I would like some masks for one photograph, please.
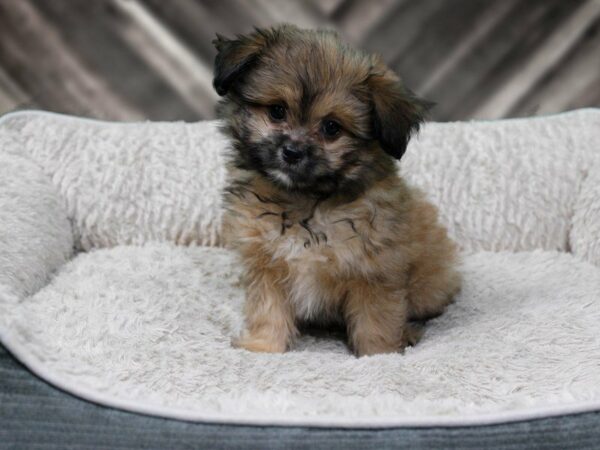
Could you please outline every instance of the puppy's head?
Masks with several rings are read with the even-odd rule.
[[[215,62],[214,88],[223,98],[218,109],[220,115],[226,122],[226,129],[233,139],[238,167],[257,172],[281,188],[310,195],[325,196],[341,191],[359,192],[369,184],[393,170],[392,157],[398,159],[403,155],[412,133],[418,129],[426,109],[425,105],[404,88],[397,76],[384,65],[380,58],[346,47],[334,32],[301,30],[288,24],[265,30],[257,29],[254,33],[231,40],[218,36],[214,43],[218,51]]]

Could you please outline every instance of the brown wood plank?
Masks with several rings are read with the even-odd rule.
[[[187,106],[197,113],[200,118],[210,118],[213,114],[217,96],[212,87],[212,64],[199,59],[197,55],[172,33],[170,29],[162,23],[142,4],[136,0],[113,0],[116,22],[115,30],[123,39],[165,82],[169,84]]]
[[[36,0],[34,3],[39,12],[52,24],[73,52],[77,54],[86,66],[105,81],[111,91],[143,112],[143,117],[158,120],[195,120],[201,116],[187,106],[179,97],[172,87],[162,80],[134,50],[130,48],[115,29],[119,22],[109,1],[102,0],[91,2],[75,2],[68,0]]]
[[[504,83],[473,112],[473,118],[497,118],[506,117],[515,106],[533,88],[546,72],[551,70],[571,51],[585,31],[600,15],[600,3],[596,0],[588,0],[553,28],[542,43],[533,51],[529,52],[528,59],[519,67],[519,71],[508,76]]]
[[[374,30],[379,30],[380,23],[389,18],[391,13],[400,7],[402,3],[408,0],[375,0],[368,2],[361,0],[346,0],[338,9],[332,18],[334,20],[342,35],[351,42],[360,45],[367,35]]]
[[[454,50],[462,45],[464,41],[475,28],[477,24],[485,20],[486,16],[498,16],[514,4],[516,0],[469,0],[459,8],[452,2],[442,2],[442,6],[422,22],[422,29],[431,31],[420,33],[415,40],[389,63],[403,78],[408,85],[421,94],[421,85],[431,73],[435,74],[439,66]]]
[[[16,2],[0,1],[0,61],[8,74],[19,81],[23,88],[40,106],[58,111],[117,119],[139,118],[143,116],[141,112],[112,92],[109,87],[74,54],[70,50],[68,45],[51,25],[35,8],[28,0],[23,0]]]
[[[510,116],[523,116],[555,113],[584,106],[593,106],[600,107],[600,19],[597,19],[585,32],[572,51],[551,70],[547,72],[543,80],[510,112]]]
[[[260,27],[266,27],[281,22],[281,18],[288,14],[293,14],[299,22],[302,17],[310,28],[324,24],[324,19],[314,12],[308,12],[302,7],[292,4],[287,5],[285,12],[281,7],[273,8],[271,2],[264,2],[252,0],[241,2],[234,0],[227,0],[195,2],[191,0],[176,0],[168,2],[160,0],[142,0],[142,3],[164,22],[168,28],[190,48],[207,64],[212,64],[216,52],[211,42],[217,33],[230,37],[243,33],[251,32],[255,26]]]
[[[250,9],[261,12],[264,16],[269,18],[269,24],[289,22],[293,17],[293,23],[302,28],[310,28],[325,27],[329,25],[327,19],[311,7],[310,3],[303,3],[291,1],[283,1],[274,3],[272,0],[245,0],[244,2]]]
[[[143,0],[142,2],[158,17],[203,60],[210,61],[214,58],[215,52],[211,42],[217,32],[226,35],[233,35],[241,29],[249,29],[253,23],[246,18],[241,24],[235,20],[240,15],[237,9],[223,10],[226,2],[210,1],[196,2],[192,0],[173,0],[169,1],[159,0]]]
[[[472,118],[474,110],[500,87],[514,73],[518,73],[519,69],[527,60],[532,52],[542,44],[553,29],[567,18],[574,8],[573,3],[560,0],[529,0],[525,2],[517,2],[512,10],[495,26],[487,34],[457,66],[431,91],[429,98],[437,103],[433,116],[439,120],[451,120],[457,118]]]
[[[411,0],[397,3],[382,21],[365,36],[362,45],[366,50],[379,53],[388,64],[394,61],[400,55],[409,50],[424,31],[422,25],[431,16],[444,7],[445,3],[438,0],[428,0],[412,1]]]
[[[434,89],[443,83],[448,74],[454,71],[460,70],[464,59],[470,55],[480,42],[487,37],[514,7],[516,0],[508,0],[500,2],[495,2],[483,11],[475,23],[463,27],[469,31],[445,54],[439,57],[435,66],[423,73],[421,79],[415,84],[414,89],[427,98]],[[438,40],[442,41],[445,39],[445,35],[440,35]]]
[[[217,32],[229,36],[285,21],[294,22],[305,27],[332,27],[356,46],[380,53],[414,91],[438,103],[432,117],[438,120],[454,120],[475,117],[492,117],[544,113],[598,104],[600,43],[595,37],[596,21],[591,7],[576,15],[586,5],[598,5],[598,0],[315,0],[290,1],[250,0],[0,0],[0,111],[27,106],[104,118],[130,120],[144,117],[159,120],[212,118],[216,98],[211,86],[214,49],[211,42]]]
[[[311,7],[313,10],[317,11],[324,17],[331,19],[349,0],[306,0],[305,3],[307,7]]]
[[[0,67],[0,115],[12,111],[19,109],[36,107],[35,106],[30,98],[12,78]]]

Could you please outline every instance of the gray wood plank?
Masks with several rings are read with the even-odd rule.
[[[44,18],[28,0],[23,0],[16,2],[0,1],[0,53],[3,67],[10,76],[18,80],[25,91],[43,107],[56,110],[116,119],[126,119],[134,117],[143,117],[142,113],[115,94],[97,74],[90,70],[70,49],[68,45],[53,26]]]
[[[251,31],[254,26],[264,27],[283,21],[292,21],[302,26],[337,28],[342,36],[356,46],[380,53],[416,92],[437,103],[432,116],[438,120],[455,120],[476,117],[498,117],[597,105],[595,55],[600,54],[600,44],[578,38],[595,19],[582,14],[579,30],[576,22],[568,27],[570,18],[584,5],[597,5],[599,0],[426,0],[301,0],[291,2],[264,0],[104,0],[84,1],[62,0],[0,0],[0,68],[21,90],[21,97],[14,97],[6,83],[0,87],[0,110],[28,105],[63,112],[115,119],[195,120],[214,117],[215,96],[211,87],[211,74],[215,51],[211,42],[217,32],[229,36]],[[561,38],[562,30],[572,30],[568,46]]]
[[[239,9],[234,8],[224,9],[226,2],[209,1],[201,2],[196,2],[192,0],[173,0],[169,1],[159,0],[142,0],[144,4],[156,15],[205,61],[212,61],[215,51],[211,42],[215,37],[216,32],[233,37],[234,33],[250,30],[253,22],[248,18],[244,19],[244,15],[240,14]],[[242,24],[237,21],[238,17],[242,19]]]
[[[368,50],[379,53],[388,64],[396,60],[400,55],[409,50],[424,32],[423,23],[440,10],[444,8],[445,3],[438,0],[421,0],[415,1],[398,2],[389,12],[382,22],[372,29],[364,38],[363,47]]]
[[[529,0],[525,2],[518,2],[489,32],[456,67],[447,74],[429,94],[429,98],[437,103],[433,116],[439,120],[467,119],[472,117],[474,110],[495,92],[514,73],[518,73],[521,66],[528,59],[530,54],[541,45],[556,26],[568,18],[573,9],[574,2],[581,5],[581,1],[567,2],[560,0]]]
[[[497,21],[511,9],[518,0],[471,0],[464,3],[460,9],[452,2],[442,2],[442,6],[423,22],[422,28],[428,32],[419,33],[418,37],[389,64],[399,72],[407,84],[420,94],[424,94],[422,85],[431,74],[437,74],[441,64],[449,58],[454,51],[461,48],[468,39],[471,33],[475,31],[478,24],[488,22],[491,16]],[[460,65],[454,65],[453,70],[461,70]]]
[[[538,48],[528,54],[528,60],[521,64],[518,71],[513,72],[496,91],[485,100],[471,115],[475,118],[484,118],[488,119],[499,118],[509,115],[511,111],[543,77],[545,73],[553,69],[573,48],[588,27],[600,17],[600,2],[596,0],[588,0],[573,12],[570,12],[568,19],[562,21],[560,25],[555,26]]]
[[[0,115],[12,111],[29,107],[35,107],[30,98],[12,78],[0,67]]]
[[[333,18],[344,37],[354,44],[361,44],[368,34],[379,29],[381,23],[385,20],[404,3],[411,0],[374,0],[369,2],[362,0],[346,0],[339,8],[336,12]]]
[[[509,116],[524,116],[540,114],[550,114],[572,109],[585,105],[600,107],[600,19],[597,19],[585,32],[579,41],[574,45],[574,49],[551,70],[547,72],[545,76],[516,107],[510,111]]]
[[[35,0],[35,7],[53,26],[68,44],[72,52],[76,53],[83,63],[109,86],[110,90],[142,112],[144,117],[157,120],[195,120],[202,117],[181,100],[175,90],[164,81],[120,36],[115,29],[118,25],[118,18],[110,1],[98,0],[91,3],[85,2],[73,2],[69,0]]]
[[[123,39],[153,70],[160,77],[173,88],[185,104],[203,118],[208,118],[212,116],[217,98],[212,86],[212,64],[202,60],[166,26],[157,18],[141,3],[136,0],[114,0],[113,4],[118,23],[116,31]]]

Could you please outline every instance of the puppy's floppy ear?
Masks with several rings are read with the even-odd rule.
[[[418,98],[410,91],[404,87],[398,77],[379,62],[367,80],[370,89],[373,108],[373,130],[375,138],[379,141],[382,149],[395,158],[400,159],[406,150],[407,145],[412,135],[418,131],[421,124],[425,119],[425,115],[432,104]]]
[[[248,36],[238,35],[236,39],[228,39],[218,34],[216,39],[212,41],[218,52],[215,58],[213,85],[218,95],[222,96],[226,95],[237,78],[239,77],[251,67],[267,44],[269,39],[269,33],[263,30],[256,29],[255,32]]]

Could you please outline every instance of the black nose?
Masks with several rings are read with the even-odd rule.
[[[282,148],[282,156],[285,162],[289,164],[295,164],[299,162],[304,156],[304,152],[297,147],[289,144],[285,144]]]

